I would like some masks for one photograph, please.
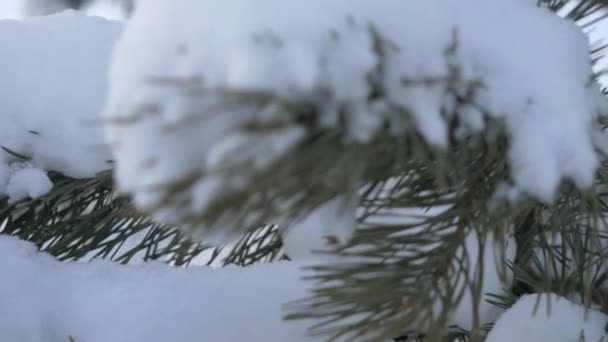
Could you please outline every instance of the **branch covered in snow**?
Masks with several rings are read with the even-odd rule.
[[[134,195],[137,206],[164,222],[190,223],[205,227],[205,238],[211,233],[225,238],[228,232],[269,222],[288,222],[341,193],[351,197],[368,181],[387,178],[409,167],[398,162],[431,156],[469,147],[473,156],[483,144],[501,146],[500,137],[507,137],[506,159],[510,172],[497,181],[510,184],[508,192],[498,191],[497,196],[527,194],[550,203],[563,179],[570,179],[583,189],[592,185],[598,161],[592,136],[599,136],[595,123],[599,108],[596,86],[589,83],[592,75],[587,38],[578,27],[530,1],[469,0],[456,2],[437,0],[419,2],[322,0],[296,2],[231,0],[227,2],[150,0],[140,4],[115,50],[110,76],[111,88],[106,108],[108,135],[117,161],[116,176],[120,190]],[[443,170],[447,174],[457,167],[449,164]]]
[[[424,327],[443,313],[445,321],[470,329],[493,320],[500,310],[480,300],[485,292],[500,293],[509,282],[500,266],[513,259],[514,248],[505,237],[519,214],[548,209],[537,201],[520,211],[496,212],[493,200],[520,199],[526,195],[548,203],[559,196],[558,187],[567,179],[582,189],[592,186],[600,159],[595,149],[607,151],[608,141],[597,125],[598,115],[606,110],[605,101],[592,82],[588,42],[576,26],[527,0],[480,0],[407,2],[347,0],[278,1],[146,0],[141,3],[114,52],[106,110],[107,136],[118,165],[115,172],[120,190],[134,196],[138,207],[163,222],[184,223],[205,238],[222,240],[266,222],[279,223],[287,254],[296,259],[321,261],[313,278],[323,282],[309,302],[314,310],[294,315],[315,318],[344,318],[339,334],[370,332],[374,337]],[[281,304],[305,295],[297,263],[258,266],[245,270],[175,270],[165,266],[121,267],[109,264],[62,264],[16,247],[13,240],[0,239],[0,273],[17,275],[0,286],[0,302],[7,293],[11,306],[0,306],[0,317],[12,313],[12,320],[0,322],[0,336],[8,340],[43,341],[159,341],[187,339],[230,340],[241,338],[294,341],[303,334],[301,323],[281,322]],[[0,21],[0,42],[8,47],[0,69],[5,77],[0,82],[0,148],[0,191],[13,201],[43,195],[53,187],[45,172],[54,170],[71,177],[87,177],[109,168],[110,152],[102,141],[98,116],[106,92],[104,79],[110,47],[121,32],[121,24],[66,13],[24,22]],[[596,209],[575,194],[560,198],[558,209],[576,210],[563,225],[579,228],[595,219],[584,215]],[[329,246],[333,254],[320,258],[310,250]],[[32,296],[21,296],[21,284],[29,284]],[[79,60],[76,64],[65,58],[66,50]],[[478,309],[484,316],[475,323],[473,312]],[[99,329],[101,322],[108,322],[114,329]],[[240,328],[225,330],[226,320]],[[236,286],[246,281],[251,293]],[[432,214],[419,212],[430,207]]]
[[[140,3],[115,48],[110,73],[110,93],[105,108],[107,136],[116,160],[115,177],[119,190],[133,196],[136,206],[161,222],[182,224],[202,240],[223,242],[261,224],[275,223],[282,227],[288,250],[307,257],[309,246],[293,246],[288,229],[317,225],[302,239],[357,258],[352,264],[320,265],[314,278],[321,283],[303,315],[322,317],[344,329],[327,328],[332,333],[354,336],[382,324],[381,335],[401,332],[403,321],[434,321],[438,312],[448,315],[466,289],[457,279],[463,276],[479,308],[482,273],[469,274],[490,264],[467,259],[470,236],[479,236],[479,254],[491,233],[502,243],[515,218],[536,207],[557,202],[556,211],[580,200],[580,192],[561,192],[563,184],[573,184],[583,191],[593,187],[606,138],[598,122],[607,105],[592,77],[590,50],[586,35],[573,23],[530,0],[397,1],[327,0],[298,1],[188,0],[177,2],[150,0]],[[380,209],[437,208],[448,208],[435,217],[413,222],[373,220]],[[578,210],[591,212],[596,202]],[[501,208],[505,198],[515,205]],[[428,313],[438,301],[440,309]]]
[[[133,260],[167,260],[180,265],[189,263],[194,257],[209,247],[183,238],[182,232],[175,227],[163,227],[133,211],[129,198],[119,197],[114,193],[110,168],[111,154],[104,140],[101,113],[107,90],[106,76],[111,48],[122,29],[122,23],[87,16],[80,12],[70,11],[61,14],[18,21],[10,20],[0,21],[0,43],[3,47],[0,68],[0,154],[0,234],[17,236],[34,243],[40,248],[63,260],[91,259],[101,257],[124,263]]]

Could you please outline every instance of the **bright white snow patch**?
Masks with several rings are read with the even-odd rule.
[[[19,21],[8,20],[0,21],[0,44],[3,48],[0,66],[0,146],[29,158],[30,167],[45,171],[57,171],[71,177],[88,177],[111,167],[108,161],[112,158],[103,139],[101,113],[106,92],[107,84],[105,75],[111,48],[121,30],[120,24],[102,19],[89,17],[77,12],[67,12],[58,15]],[[0,193],[6,184],[2,173],[10,164],[21,160],[5,150],[0,152]],[[28,192],[28,195],[41,195],[40,191]],[[36,190],[49,189],[41,186]]]
[[[313,104],[320,115],[318,125],[326,127],[344,125],[349,141],[365,142],[388,124],[392,133],[401,134],[407,125],[403,113],[386,109],[402,108],[412,114],[418,128],[429,143],[444,147],[448,143],[446,113],[458,115],[463,123],[459,136],[486,129],[480,108],[493,117],[504,120],[511,139],[509,157],[512,174],[517,189],[549,202],[562,178],[572,178],[580,187],[590,186],[598,163],[590,135],[597,107],[591,101],[589,85],[591,70],[587,38],[576,26],[537,6],[536,1],[472,0],[453,1],[437,0],[414,1],[320,0],[300,1],[268,0],[253,1],[243,0],[185,0],[181,1],[141,0],[116,49],[110,74],[111,89],[106,111],[109,120],[108,135],[117,161],[116,176],[120,190],[134,194],[138,207],[156,211],[158,219],[175,222],[205,210],[210,198],[241,188],[248,180],[221,173],[229,165],[246,165],[248,170],[260,169],[301,141],[306,132],[288,112],[278,110],[273,102],[265,108],[226,105],[223,90],[271,94],[282,101]],[[200,182],[178,198],[175,206],[166,207],[164,188],[157,185],[205,175]],[[460,82],[454,85],[463,97],[473,82],[483,83],[472,94],[476,106],[461,106],[443,81],[455,67],[459,70]],[[385,91],[384,97],[370,102],[370,76],[375,71],[377,85]],[[242,130],[243,125],[274,127],[273,134],[253,134]],[[377,52],[377,43],[382,44],[382,53]]]
[[[305,296],[305,283],[299,279],[302,274],[297,263],[279,263],[242,268],[232,267],[216,270],[205,267],[175,268],[161,264],[147,264],[140,266],[123,266],[106,262],[76,263],[61,263],[45,255],[37,253],[33,245],[7,237],[0,237],[0,272],[3,276],[0,285],[0,341],[13,342],[69,342],[71,336],[75,342],[110,342],[227,341],[309,341],[318,340],[304,337],[305,322],[282,322],[282,304]]]
[[[23,0],[3,0],[0,4],[0,19],[15,19],[19,18],[23,16],[23,3],[22,5]]]
[[[497,321],[487,337],[486,342],[537,342],[541,341],[562,342],[599,342],[608,340],[605,329],[608,322],[608,316],[600,312],[585,308],[553,294],[537,294],[525,296],[519,299],[517,303],[503,314]]]
[[[353,228],[356,224],[356,210],[358,203],[353,200],[348,200],[343,197],[338,197],[322,205],[300,220],[282,230],[281,235],[284,250],[287,256],[292,260],[324,260],[329,261],[336,257],[321,253],[331,250],[331,247],[336,247],[349,241],[353,232]]]
[[[308,264],[300,262],[285,262],[250,266],[246,268],[232,267],[217,269],[196,266],[177,268],[159,263],[146,263],[139,265],[120,265],[105,261],[61,263],[44,254],[38,253],[33,245],[10,237],[0,236],[0,274],[5,275],[0,283],[0,341],[39,342],[68,342],[70,336],[77,342],[131,342],[135,341],[156,342],[179,341],[323,341],[324,337],[311,337],[306,334],[307,327],[317,322],[305,321],[283,321],[284,304],[307,296],[308,283],[301,278],[308,274],[301,268]],[[466,328],[472,327],[472,315],[471,296],[465,295],[465,301],[450,315],[450,323]],[[484,291],[496,291],[501,288],[492,267],[484,278]],[[485,322],[491,322],[502,310],[485,303],[480,312]],[[490,264],[495,260],[491,251],[484,258]],[[469,257],[475,259],[480,255],[473,247]]]
[[[9,202],[15,202],[28,197],[31,198],[37,198],[49,192],[52,188],[53,184],[44,171],[30,167],[26,167],[15,170],[12,174],[6,186],[6,192],[9,197]]]

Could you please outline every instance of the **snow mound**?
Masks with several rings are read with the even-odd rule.
[[[535,294],[525,296],[519,299],[517,303],[503,314],[497,321],[487,337],[486,342],[509,342],[513,341],[524,342],[550,341],[555,342],[577,342],[581,341],[594,342],[604,341],[607,337],[605,329],[608,320],[608,316],[600,312],[589,309],[571,302],[566,299],[553,294]]]
[[[301,272],[297,263],[279,263],[242,268],[232,267],[216,270],[205,267],[175,268],[161,264],[147,264],[140,266],[123,266],[106,262],[76,263],[61,263],[46,255],[37,253],[34,245],[12,238],[0,237],[0,274],[4,275],[0,284],[0,341],[28,342],[132,342],[136,341],[155,342],[180,341],[316,341],[305,336],[306,325],[302,322],[283,322],[282,304],[305,295],[304,282],[299,279]]]
[[[6,20],[0,21],[0,44],[3,48],[0,66],[0,139],[0,146],[7,150],[0,150],[0,192],[4,192],[4,186],[9,182],[2,175],[11,163],[21,162],[25,156],[32,167],[42,171],[56,171],[71,177],[88,177],[110,168],[111,154],[104,140],[100,115],[106,95],[106,74],[111,49],[121,30],[121,24],[69,11],[58,15],[20,21]]]
[[[307,128],[289,108],[304,104],[319,113],[316,128],[341,128],[346,134],[346,142],[364,143],[387,129],[396,136],[408,129],[409,115],[428,143],[442,147],[448,144],[448,117],[458,116],[462,135],[486,130],[485,116],[504,122],[511,140],[509,158],[512,176],[517,190],[550,202],[559,183],[567,177],[583,188],[591,185],[598,162],[592,141],[592,123],[598,110],[590,80],[591,70],[587,38],[575,25],[536,5],[536,1],[470,0],[457,1],[431,0],[414,2],[387,0],[318,0],[304,1],[190,0],[178,1],[151,0],[140,2],[116,48],[110,72],[110,94],[106,105],[107,135],[117,162],[115,173],[119,189],[134,194],[136,204],[162,221],[180,222],[207,210],[213,199],[245,187],[248,173],[265,168],[307,137]],[[183,180],[201,179],[168,201],[168,193],[180,188]],[[235,95],[251,100],[245,105],[235,100]],[[225,172],[230,166],[247,172]],[[383,92],[382,98],[373,98],[377,88]],[[468,96],[470,105],[459,105]]]
[[[30,167],[25,167],[14,170],[6,186],[6,193],[9,197],[9,202],[15,202],[25,198],[38,198],[49,192],[52,188],[53,184],[44,171]]]

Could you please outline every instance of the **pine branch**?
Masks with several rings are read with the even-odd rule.
[[[168,227],[157,224],[133,210],[128,198],[115,196],[112,185],[111,170],[89,179],[73,179],[54,173],[50,175],[55,185],[50,193],[38,199],[21,201],[10,205],[5,197],[0,200],[0,220],[3,224],[0,230],[0,234],[15,236],[34,243],[43,251],[47,252],[64,261],[79,260],[87,260],[99,258],[125,263],[136,261],[158,260],[177,265],[188,265],[203,252],[211,254],[200,261],[210,264],[233,264],[244,266],[260,262],[265,262],[281,258],[281,243],[275,226],[253,231],[245,236],[232,248],[225,251],[190,239],[177,227]]]
[[[475,260],[468,260],[458,253],[465,247],[464,239],[472,230],[483,236],[491,232],[503,237],[513,226],[520,246],[515,271],[520,286],[536,291],[551,291],[564,294],[578,293],[583,303],[603,303],[605,295],[599,290],[607,277],[605,264],[607,236],[600,231],[605,225],[606,208],[604,196],[593,193],[582,193],[566,182],[559,191],[560,198],[555,205],[547,206],[537,201],[527,200],[515,207],[508,205],[501,208],[488,208],[492,193],[498,183],[508,181],[505,151],[509,140],[503,136],[492,142],[484,142],[485,135],[470,137],[460,146],[453,141],[448,151],[442,152],[423,147],[425,142],[411,141],[402,144],[418,151],[405,151],[400,158],[407,160],[394,168],[403,171],[400,177],[389,185],[386,176],[378,176],[380,191],[364,197],[358,231],[351,243],[337,253],[348,261],[350,257],[357,261],[312,267],[310,279],[316,285],[313,294],[308,298],[292,303],[289,319],[320,318],[323,322],[312,327],[313,332],[333,340],[367,339],[378,340],[403,333],[405,329],[446,333],[445,320],[449,310],[457,305],[462,293],[454,279],[463,276],[475,266]],[[545,1],[546,5],[571,20],[587,25],[593,25],[607,17],[598,1]],[[399,223],[380,224],[383,210],[397,212],[414,208],[442,208],[450,209],[422,220],[404,216]],[[486,116],[486,123],[493,132],[502,131],[499,123]],[[603,55],[603,46],[595,46],[591,52],[594,63]],[[606,186],[605,169],[598,172],[598,189]],[[429,311],[439,301],[443,311],[432,316]],[[468,278],[470,288],[479,288],[477,280]],[[550,270],[568,270],[560,277]],[[479,302],[484,294],[477,292],[474,300]],[[444,333],[427,337],[437,341]],[[539,261],[537,257],[547,253],[546,261]],[[539,267],[531,271],[530,264]],[[482,337],[473,335],[474,340]]]

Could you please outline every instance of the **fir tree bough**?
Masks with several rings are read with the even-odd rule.
[[[445,324],[450,311],[457,305],[464,291],[472,291],[475,301],[487,300],[498,306],[509,307],[522,294],[532,292],[551,292],[575,298],[588,305],[599,304],[606,311],[606,227],[606,206],[605,189],[607,170],[605,166],[598,170],[596,186],[589,192],[580,190],[566,181],[559,190],[558,198],[553,205],[547,205],[529,198],[514,205],[506,203],[492,207],[494,188],[509,179],[505,153],[509,142],[508,137],[499,135],[489,141],[487,133],[470,137],[459,143],[453,140],[446,151],[434,151],[419,140],[395,146],[413,146],[411,151],[399,151],[404,161],[394,168],[403,172],[381,181],[371,182],[362,202],[364,214],[359,217],[359,226],[355,237],[336,253],[357,261],[311,267],[310,278],[316,285],[311,297],[292,303],[293,319],[322,317],[323,322],[313,327],[313,331],[334,340],[380,340],[403,334],[414,337],[416,330],[428,331],[427,339],[440,341],[450,330]],[[514,235],[518,248],[517,257],[504,271],[513,272],[514,281],[506,296],[480,293],[480,280],[469,276],[471,268],[483,273],[482,257],[470,261],[464,252],[466,236],[472,233],[487,237],[491,233],[498,238],[497,242],[480,238],[480,252],[484,243],[496,243],[499,250],[507,236]],[[602,1],[543,1],[538,3],[587,28],[604,19],[606,15]],[[381,216],[414,208],[445,208],[450,209],[423,218],[403,216],[401,222],[386,224]],[[477,325],[478,330],[466,333],[475,340],[483,338],[484,332],[491,328]],[[594,62],[600,59],[605,45],[599,44],[591,51]],[[487,118],[490,132],[502,132],[501,123]],[[439,312],[433,312],[433,303],[442,302]],[[461,103],[466,103],[467,98],[460,98]]]
[[[179,228],[160,225],[138,213],[131,207],[129,198],[116,196],[113,189],[111,171],[105,171],[92,178],[74,179],[55,173],[49,174],[55,185],[50,193],[40,198],[27,200],[9,204],[6,197],[0,198],[0,222],[3,222],[0,234],[15,236],[21,239],[35,243],[40,249],[64,261],[87,260],[102,258],[124,263],[153,260],[165,261],[175,265],[187,265],[202,252],[208,252],[205,262],[209,264],[234,264],[245,266],[256,262],[273,260],[282,258],[281,245],[274,227],[268,227],[253,231],[246,235],[233,247],[222,253],[222,249],[206,245],[187,238]]]

